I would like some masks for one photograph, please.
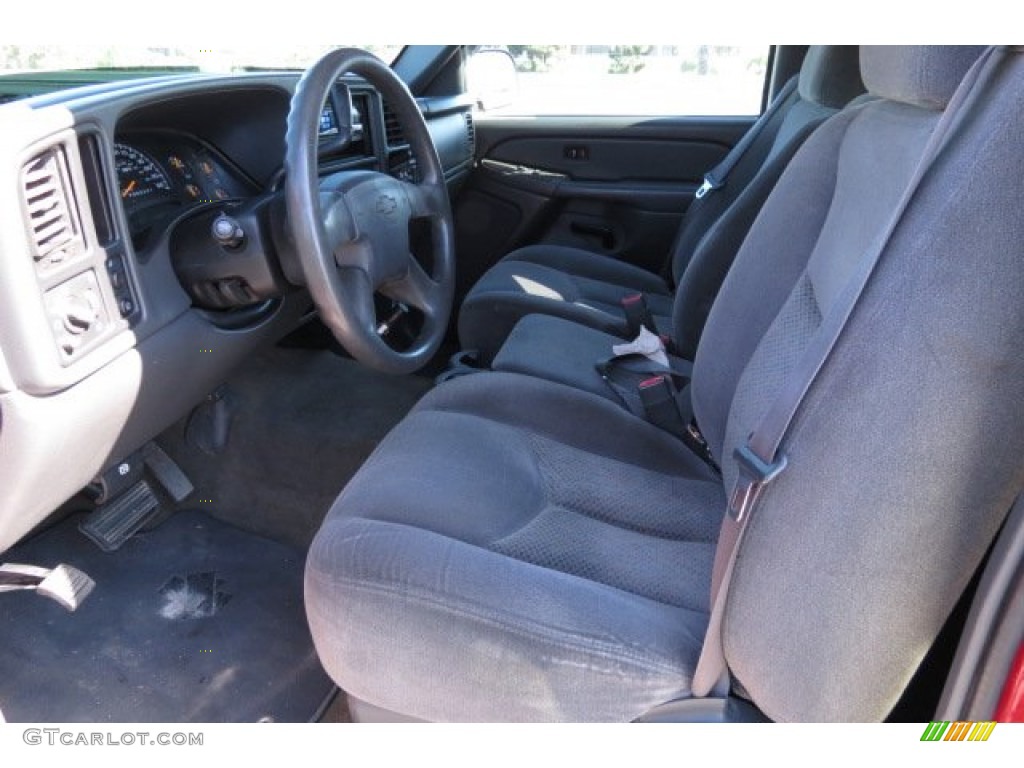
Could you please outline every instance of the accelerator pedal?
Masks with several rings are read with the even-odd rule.
[[[79,530],[106,552],[112,552],[118,549],[137,531],[159,512],[160,506],[158,498],[145,480],[140,480],[124,492],[99,507],[80,523]]]
[[[0,565],[0,593],[16,591],[33,590],[38,594],[49,598],[57,602],[69,611],[75,611],[92,591],[96,584],[85,572],[66,564],[60,564],[52,569],[22,564],[6,563]]]

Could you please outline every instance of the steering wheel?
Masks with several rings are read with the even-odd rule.
[[[287,225],[307,286],[323,322],[355,360],[388,373],[410,373],[422,367],[437,350],[445,334],[453,300],[454,280],[454,244],[452,216],[442,166],[421,112],[409,90],[384,62],[364,50],[345,48],[330,51],[303,74],[293,96],[287,122],[285,166],[285,199]],[[420,183],[404,182],[385,174],[366,171],[339,172],[320,180],[318,176],[317,157],[320,118],[326,99],[340,76],[346,72],[361,76],[382,94],[402,125],[421,174]],[[423,324],[414,341],[403,351],[390,346],[379,334],[374,301],[375,292],[416,308],[423,314]],[[411,251],[409,228],[413,218],[430,221],[432,274],[428,274]],[[339,116],[339,122],[349,123],[349,116]]]

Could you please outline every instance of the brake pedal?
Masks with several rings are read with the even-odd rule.
[[[106,552],[113,552],[119,548],[160,510],[159,500],[145,480],[140,480],[125,492],[99,507],[80,523],[79,530]]]
[[[175,502],[180,503],[194,492],[194,487],[182,469],[155,442],[151,442],[142,448],[142,453],[145,464],[154,477]]]
[[[57,602],[69,611],[73,612],[82,604],[95,587],[95,582],[83,571],[63,563],[52,569],[22,564],[6,563],[0,565],[0,593],[14,591],[33,590],[38,594],[49,598]]]

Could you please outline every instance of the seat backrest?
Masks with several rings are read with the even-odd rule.
[[[810,46],[800,71],[797,88],[766,125],[734,168],[725,186],[693,202],[684,219],[672,249],[671,266],[676,289],[673,322],[673,336],[681,356],[692,359],[710,308],[725,276],[756,215],[794,153],[816,127],[865,91],[859,72],[858,46]]]
[[[1024,102],[1024,60],[1008,54],[995,80],[969,103],[967,116],[922,180],[835,348],[800,407],[785,443],[789,470],[767,487],[739,551],[723,623],[725,653],[736,682],[766,714],[778,720],[876,720],[887,716],[978,565],[1024,478],[1024,358],[1019,351],[1024,332],[1024,138],[1019,129],[1019,105]],[[694,407],[730,488],[737,472],[731,453],[753,429],[835,302],[855,264],[888,223],[942,111],[980,47],[863,47],[862,74],[876,100],[845,110],[824,124],[797,153],[750,230],[710,316],[694,368]]]

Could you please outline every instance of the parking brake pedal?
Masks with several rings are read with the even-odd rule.
[[[79,526],[80,531],[93,541],[106,553],[115,551],[157,513],[160,507],[159,500],[145,480],[140,480],[124,492],[96,509]]]
[[[59,603],[68,610],[73,612],[84,602],[95,586],[95,582],[85,573],[67,564],[61,564],[52,569],[48,569],[24,564],[5,563],[0,565],[0,593],[15,591],[32,590]]]

